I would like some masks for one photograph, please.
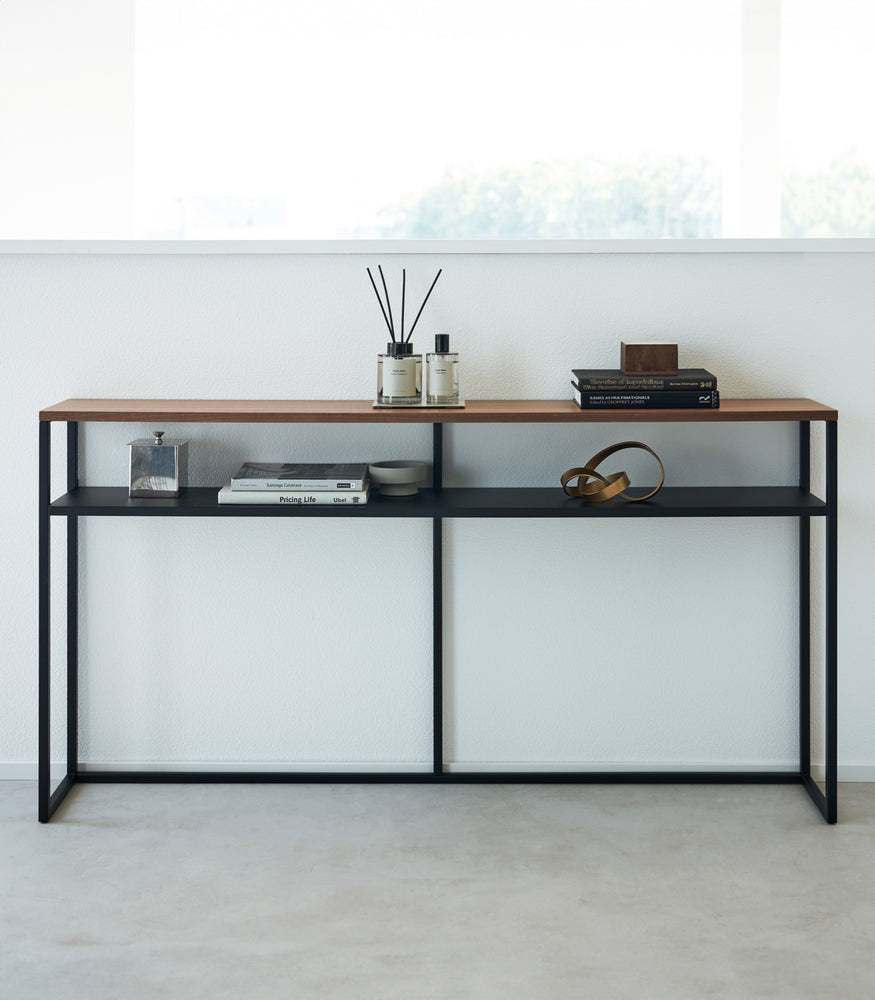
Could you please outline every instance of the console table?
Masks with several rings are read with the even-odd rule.
[[[469,401],[464,409],[375,409],[368,401],[289,401],[69,399],[39,412],[39,751],[38,818],[46,823],[76,782],[504,782],[801,783],[829,824],[837,820],[837,410],[808,399],[721,400],[720,409],[583,411],[567,400]],[[444,518],[542,518],[789,517],[799,520],[799,769],[791,771],[547,772],[446,772],[443,758],[443,692],[442,523]],[[78,518],[98,516],[181,517],[419,517],[433,520],[433,762],[429,772],[100,772],[81,768],[78,749]],[[178,499],[129,499],[127,487],[79,486],[79,423],[92,421],[165,423],[176,422],[251,423],[424,423],[433,425],[433,485],[401,503],[374,494],[365,506],[218,505],[218,487],[186,489]],[[560,486],[535,488],[443,488],[443,425],[457,423],[718,423],[737,422],[790,422],[798,424],[798,482],[789,485],[752,487],[666,487],[651,500],[630,504],[620,499],[592,506],[566,496]],[[54,791],[50,784],[50,699],[51,517],[67,519],[66,616],[67,620],[66,773]],[[824,788],[811,774],[811,517],[825,517],[824,684]],[[53,500],[51,482],[51,422],[67,423],[67,492]],[[825,424],[825,499],[810,492],[811,422]]]

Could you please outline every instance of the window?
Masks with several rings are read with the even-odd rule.
[[[275,0],[1,0],[0,19],[0,239],[521,239],[875,236],[875,152],[865,103],[875,88],[875,66],[867,50],[875,29],[875,3],[851,0],[539,0]]]

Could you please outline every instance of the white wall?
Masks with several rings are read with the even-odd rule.
[[[418,255],[239,255],[0,254],[3,461],[8,487],[0,493],[3,557],[0,591],[0,775],[35,774],[37,663],[37,412],[66,397],[370,398],[374,391],[375,353],[387,339],[364,267],[378,264],[423,293],[439,265],[445,268],[415,337],[423,350],[437,331],[449,332],[462,357],[463,394],[469,398],[566,397],[571,366],[614,367],[622,338],[677,339],[683,364],[714,370],[725,396],[810,396],[840,411],[840,760],[843,777],[875,778],[873,635],[870,571],[875,529],[872,447],[875,412],[867,382],[875,360],[870,327],[875,310],[875,254],[829,253]],[[465,521],[446,525],[446,756],[454,763],[793,766],[796,746],[796,522],[780,519],[557,522]],[[426,766],[430,753],[430,525],[413,520],[332,521],[95,519],[82,521],[82,758],[91,763],[295,766]],[[604,427],[455,427],[447,429],[447,482],[555,485],[561,472],[618,439],[644,439],[664,458],[668,484],[792,482],[796,472],[794,428],[779,425]],[[191,437],[192,484],[217,484],[246,459],[428,457],[428,428],[176,425],[165,432]],[[83,428],[83,480],[93,485],[126,483],[126,442],[153,429],[147,425],[91,424]],[[622,465],[643,485],[652,472],[632,454]],[[58,720],[54,747],[61,758],[64,735]],[[56,459],[61,459],[62,430],[55,427]],[[53,524],[59,554],[65,526]]]

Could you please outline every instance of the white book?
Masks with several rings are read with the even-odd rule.
[[[343,490],[299,491],[280,491],[276,490],[250,491],[234,490],[229,482],[218,491],[218,503],[223,504],[240,504],[244,505],[263,504],[294,506],[327,505],[342,505],[351,506],[367,504],[369,488],[358,491]]]

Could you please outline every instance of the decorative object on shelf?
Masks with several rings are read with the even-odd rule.
[[[387,406],[422,405],[422,356],[413,353],[411,338],[423,310],[443,269],[439,269],[409,329],[405,333],[406,291],[406,269],[402,269],[402,290],[401,297],[400,330],[397,335],[388,287],[380,264],[378,268],[385,300],[381,296],[370,268],[366,269],[391,339],[384,354],[378,354],[377,365],[377,393],[376,404]]]
[[[448,334],[436,334],[435,339],[435,352],[426,354],[426,404],[459,404],[459,353],[450,351]]]
[[[716,378],[708,370],[687,368],[678,370],[672,375],[649,374],[627,375],[620,369],[572,369],[572,386],[574,402],[582,409],[666,409],[715,409],[719,407],[719,395]]]
[[[231,479],[230,487],[236,491],[262,491],[266,490],[285,491],[360,491],[366,489],[368,474],[367,463],[273,463],[245,462]]]
[[[186,486],[188,457],[188,440],[163,440],[164,431],[152,431],[153,439],[137,439],[129,443],[129,498],[171,498],[178,497],[181,489]]]
[[[218,503],[223,504],[270,504],[287,505],[366,504],[368,500],[369,482],[367,463],[269,463],[245,462],[231,479],[218,493]]]
[[[377,401],[383,405],[392,406],[419,405],[422,401],[422,355],[413,353],[412,345],[408,343],[388,343],[386,354],[378,354]]]
[[[606,448],[594,455],[584,466],[567,470],[561,477],[561,483],[566,494],[571,497],[581,498],[592,503],[602,502],[620,496],[631,502],[650,499],[662,488],[665,476],[664,468],[659,456],[647,445],[639,442],[627,441]],[[652,455],[659,464],[661,476],[658,485],[648,493],[635,497],[625,495],[625,491],[630,487],[630,480],[624,471],[605,476],[595,470],[606,459],[619,451],[630,448],[641,449]]]
[[[715,390],[703,391],[681,390],[633,390],[625,392],[610,392],[601,390],[585,391],[573,385],[573,400],[582,409],[714,409],[719,408],[719,392]]]
[[[678,374],[678,343],[663,341],[653,341],[651,342],[621,342],[621,358],[620,363],[621,371],[626,375],[636,374],[673,375]]]
[[[585,391],[644,391],[717,390],[717,379],[711,372],[700,368],[680,368],[673,376],[658,376],[653,374],[632,376],[624,375],[620,369],[571,369],[572,383]]]
[[[392,460],[373,463],[369,464],[369,472],[372,482],[379,484],[381,494],[394,497],[415,495],[418,491],[419,484],[425,481],[427,474],[427,465],[421,461],[407,460]]]
[[[248,489],[243,490],[234,488],[233,483],[228,483],[218,491],[218,504],[268,504],[294,506],[331,505],[342,505],[351,506],[367,504],[369,495],[369,485],[366,481],[364,488],[360,490],[335,490],[329,489],[297,490],[269,489],[258,490]]]

